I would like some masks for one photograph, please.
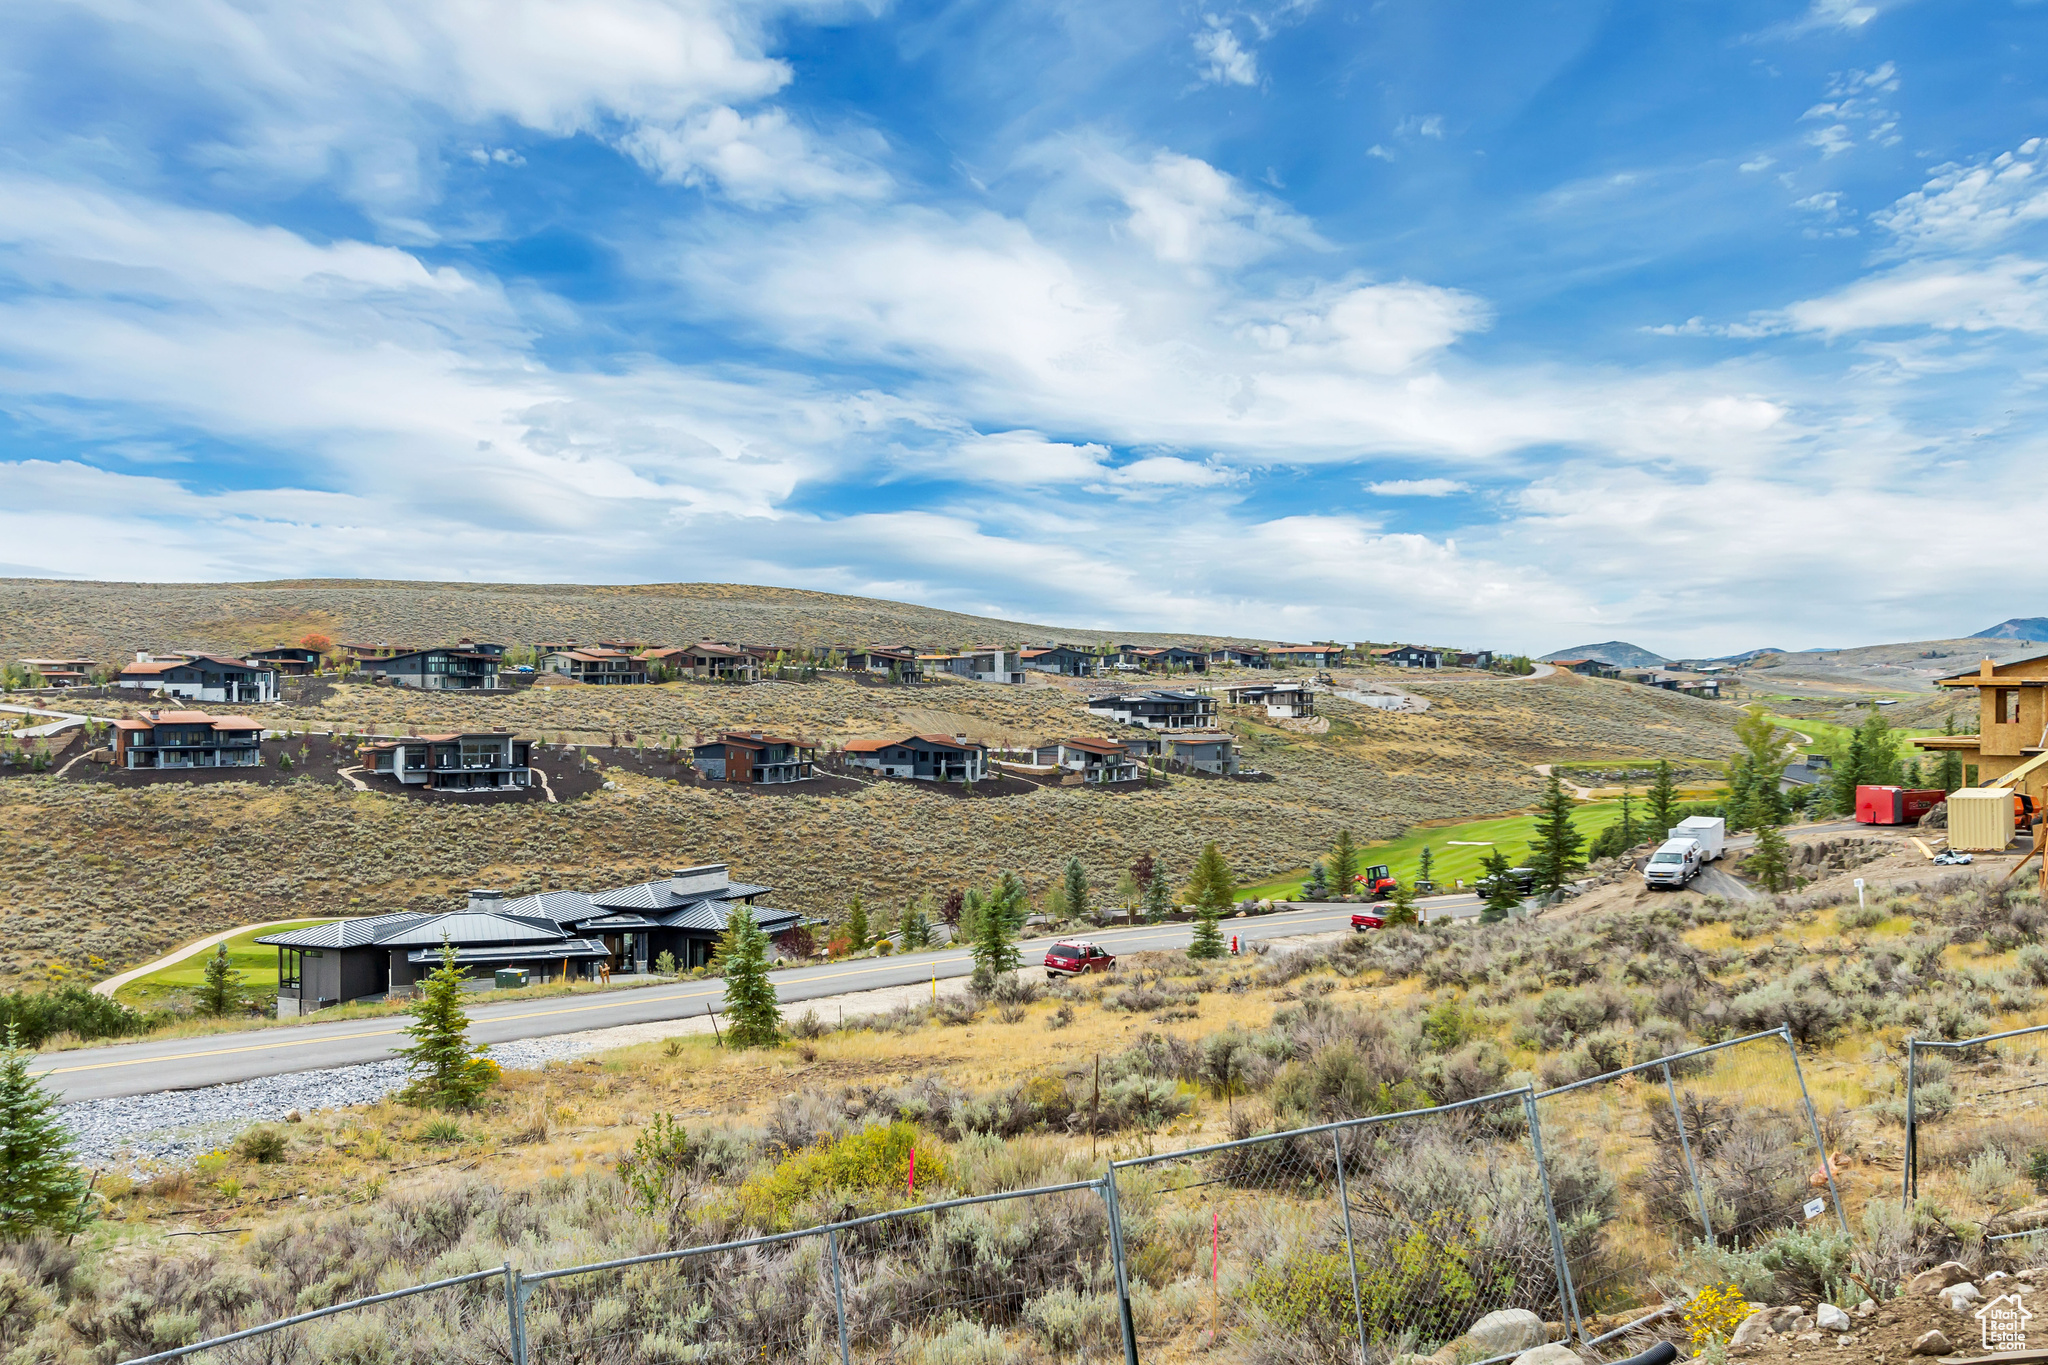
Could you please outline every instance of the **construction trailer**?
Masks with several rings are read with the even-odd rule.
[[[2004,850],[2014,838],[2016,799],[2011,788],[1965,788],[1949,794],[1947,801],[1948,830],[1947,841],[1950,849],[1971,852],[1992,852]]]
[[[1911,789],[1885,785],[1859,785],[1856,790],[1856,819],[1859,823],[1874,825],[1901,825],[1916,824],[1927,812],[1946,801],[1947,793],[1937,789]]]

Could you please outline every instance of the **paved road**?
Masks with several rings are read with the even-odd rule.
[[[383,1060],[404,1043],[405,1017],[388,1017],[280,1027],[196,1038],[156,1040],[40,1055],[32,1065],[66,1101],[192,1088],[278,1074]],[[471,1038],[480,1043],[495,1043],[612,1026],[677,1019],[722,1008],[722,982],[708,980],[584,995],[486,1005],[470,1010]],[[806,968],[774,975],[779,1000],[787,1004],[858,991],[964,976],[971,971],[971,958],[963,948]],[[1348,928],[1352,906],[1317,905],[1267,917],[1225,921],[1225,931],[1261,940]],[[1168,924],[1094,931],[1090,937],[1115,953],[1186,946],[1192,926]],[[1468,895],[1433,898],[1421,904],[1431,917],[1477,915],[1478,899]],[[1027,968],[1035,966],[1052,940],[1043,936],[1021,945]]]

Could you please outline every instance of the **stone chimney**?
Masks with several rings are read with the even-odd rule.
[[[670,893],[679,898],[694,898],[723,895],[729,888],[728,863],[714,863],[673,869],[668,880]]]
[[[492,912],[500,909],[504,900],[504,892],[498,889],[478,888],[469,891],[466,909],[472,912]]]

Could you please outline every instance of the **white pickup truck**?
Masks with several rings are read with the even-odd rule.
[[[1652,855],[1644,870],[1645,884],[1650,887],[1684,888],[1697,876],[1707,862],[1719,858],[1725,847],[1725,820],[1720,817],[1693,816],[1687,818],[1668,831],[1669,836]]]

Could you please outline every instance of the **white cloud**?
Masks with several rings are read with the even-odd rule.
[[[1366,485],[1368,491],[1376,496],[1401,498],[1406,497],[1440,498],[1470,491],[1470,485],[1464,481],[1442,478],[1425,478],[1374,482]]]
[[[1855,145],[1846,124],[1833,124],[1806,135],[1806,142],[1820,151],[1824,158],[1832,158],[1849,150]]]
[[[1382,145],[1375,143],[1368,148],[1366,154],[1371,157],[1391,162],[1396,159],[1394,154]]]
[[[1199,159],[1162,151],[1141,167],[1111,156],[1098,155],[1093,162],[1118,190],[1129,209],[1128,228],[1160,261],[1177,265],[1240,265],[1274,252],[1284,244],[1318,244],[1311,225],[1266,196],[1246,191],[1238,181]]]
[[[1205,18],[1205,26],[1194,34],[1192,40],[1197,56],[1201,59],[1200,76],[1205,83],[1254,86],[1259,78],[1255,54],[1243,47],[1224,20],[1212,14]]]
[[[671,127],[644,122],[620,139],[619,147],[666,181],[695,186],[715,184],[735,201],[752,206],[799,200],[880,197],[891,187],[887,175],[868,162],[839,149],[820,146],[815,138],[794,124],[786,112],[772,107],[750,117],[721,105]]]
[[[2025,140],[2017,149],[1969,165],[1948,164],[1937,169],[1924,187],[1899,199],[1889,210],[1873,214],[1871,219],[1895,234],[1903,248],[1910,250],[1969,250],[1989,248],[2022,227],[2048,219],[2048,177],[2042,174],[2048,162],[2048,143],[2037,137]]]
[[[1412,137],[1423,137],[1440,140],[1444,137],[1444,117],[1439,114],[1405,116],[1397,125],[1395,131],[1397,136]]]
[[[1831,336],[1902,327],[1971,332],[2001,328],[2034,334],[2048,331],[2048,263],[2010,256],[1981,266],[1939,265],[1911,266],[1867,278],[1825,297],[1794,304],[1780,315],[1788,330],[1811,331]]]
[[[1776,159],[1766,154],[1760,154],[1756,157],[1742,163],[1739,168],[1743,173],[1755,173],[1760,172],[1776,164]]]

